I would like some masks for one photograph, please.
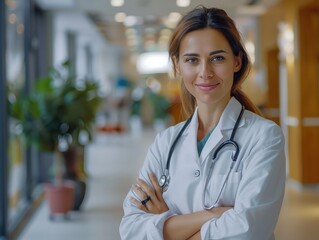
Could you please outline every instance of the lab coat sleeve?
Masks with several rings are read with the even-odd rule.
[[[211,239],[219,239],[228,240],[232,239],[241,240],[265,240],[274,239],[273,233],[277,222],[284,194],[286,174],[285,167],[284,138],[281,129],[276,125],[271,125],[271,127],[265,128],[255,145],[252,149],[247,159],[245,159],[242,174],[242,178],[237,191],[234,208],[225,212],[220,218],[210,220],[203,225],[201,231],[201,237],[206,240]]]
[[[122,240],[163,240],[163,226],[165,221],[170,217],[175,214],[170,210],[161,214],[150,214],[138,209],[135,205],[130,202],[130,197],[135,197],[131,190],[127,195],[123,203],[124,215],[121,221],[119,229]],[[148,173],[153,172],[158,176],[163,172],[162,160],[167,152],[166,148],[168,141],[167,137],[165,137],[166,142],[163,139],[163,134],[161,133],[157,135],[157,136],[154,142],[149,149],[146,158],[142,167],[139,174],[139,178],[143,179],[151,185],[149,180]]]

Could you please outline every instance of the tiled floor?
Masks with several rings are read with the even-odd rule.
[[[119,240],[118,226],[122,215],[122,202],[127,192],[136,178],[138,170],[144,159],[148,146],[155,136],[153,131],[147,131],[140,135],[134,135],[126,134],[119,136],[113,136],[101,135],[97,136],[95,143],[89,146],[86,151],[87,161],[87,169],[89,176],[87,184],[87,194],[81,212],[71,212],[69,220],[50,221],[48,217],[49,214],[46,202],[40,206],[33,218],[29,223],[24,231],[18,240],[90,240]],[[301,192],[293,190],[288,183],[283,207],[276,231],[276,240],[315,240],[319,239],[319,191],[309,190]]]

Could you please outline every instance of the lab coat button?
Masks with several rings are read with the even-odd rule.
[[[199,177],[200,175],[200,170],[196,170],[194,174],[196,176],[194,177]]]

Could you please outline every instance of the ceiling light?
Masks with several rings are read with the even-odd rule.
[[[177,23],[180,19],[181,18],[181,14],[177,12],[171,12],[168,16],[169,21]]]
[[[139,55],[136,64],[137,69],[140,74],[146,74],[163,73],[167,73],[169,69],[169,60],[168,53],[166,52],[147,52]]]
[[[190,4],[190,0],[176,0],[176,5],[179,7],[188,7]]]
[[[9,16],[8,21],[10,24],[15,24],[16,23],[17,17],[15,13],[11,13]]]
[[[124,5],[124,0],[111,0],[111,5],[114,7],[120,7]]]
[[[163,19],[163,23],[166,27],[171,28],[175,28],[177,23],[181,18],[181,14],[176,12],[172,12],[168,15],[169,16]]]
[[[143,19],[141,17],[133,16],[127,16],[125,19],[124,24],[125,26],[130,27],[137,25],[139,25],[143,23]]]
[[[120,12],[116,13],[114,18],[116,22],[124,22],[126,17],[126,14],[123,12]]]

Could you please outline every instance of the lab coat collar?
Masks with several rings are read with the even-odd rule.
[[[232,97],[228,103],[221,117],[217,126],[216,125],[216,130],[218,127],[221,131],[226,130],[233,129],[242,108],[242,106],[240,102],[234,97]],[[192,119],[184,134],[189,134],[190,128],[191,130],[195,129],[195,131],[192,131],[192,134],[196,134],[197,137],[198,119],[198,108],[197,106],[192,117]],[[238,127],[244,126],[245,120],[244,116],[243,116]]]
[[[220,119],[218,124],[207,141],[202,151],[201,156],[205,159],[208,154],[212,151],[212,146],[216,147],[220,142],[226,138],[224,131],[233,129],[241,110],[242,106],[240,102],[236,98],[232,97],[228,103]],[[196,108],[192,117],[192,119],[189,125],[185,130],[184,135],[188,135],[186,139],[185,145],[189,151],[190,156],[194,158],[198,159],[197,142],[198,120],[198,108]],[[238,127],[239,128],[243,126],[245,122],[244,116],[243,116]]]
[[[220,129],[221,130],[226,130],[233,129],[236,122],[238,118],[242,108],[242,104],[234,97],[232,97],[228,103],[219,121],[218,126]],[[244,126],[245,120],[243,116],[238,127]]]

